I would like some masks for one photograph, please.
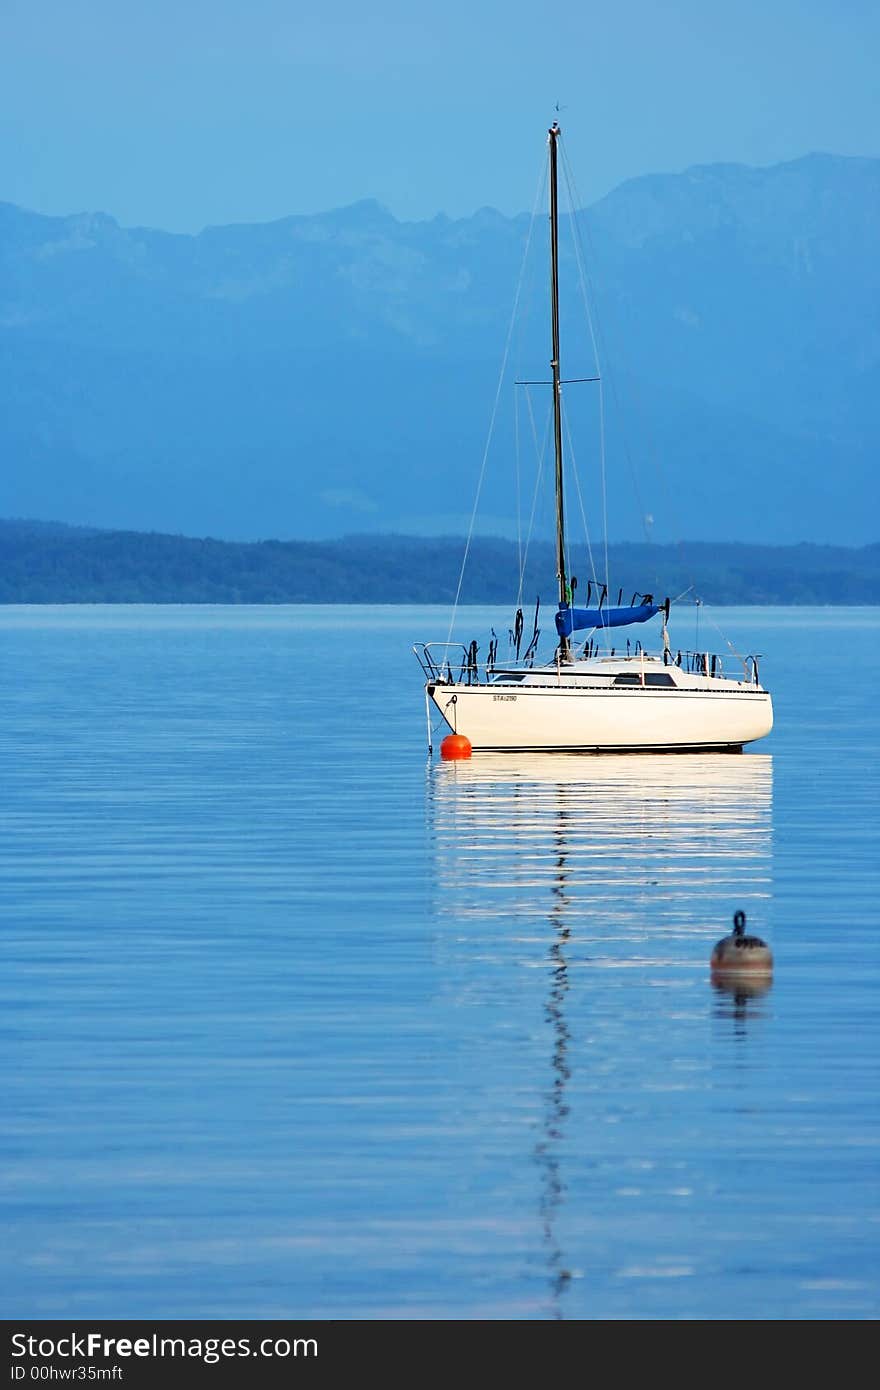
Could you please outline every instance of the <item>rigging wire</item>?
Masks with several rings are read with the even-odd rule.
[[[450,646],[478,509],[504,380],[506,371],[529,250],[545,177],[542,159],[542,171],[534,201],[505,343],[490,420],[464,552],[447,637],[447,650]]]
[[[706,616],[707,620],[715,629],[719,636],[728,648],[732,655],[736,656],[740,660],[745,660],[744,655],[730,640],[722,630],[713,617],[710,609],[704,602],[703,606],[706,611]]]
[[[575,200],[576,191],[564,145],[561,141],[562,164],[569,204],[569,215],[574,253],[598,379],[599,405],[599,444],[605,574],[606,593],[610,593],[610,575],[608,529],[606,448],[605,429],[604,385],[598,337],[589,295],[587,291],[587,281],[582,247],[580,243]]]
[[[518,393],[514,390],[514,444],[515,466],[516,518],[518,567],[520,578],[520,588],[522,584],[523,563],[522,556],[521,513],[520,451],[520,442],[519,419],[520,411]]]
[[[560,140],[561,161],[569,199],[573,242],[581,292],[584,303],[600,380],[600,431],[604,436],[604,375],[601,370],[597,341],[604,347],[604,335],[602,331],[597,296],[587,268],[588,263],[581,240],[581,223],[574,212],[580,200],[564,141]],[[626,414],[622,409],[613,371],[608,373],[621,430],[623,447],[646,541],[652,545],[652,536],[625,427]],[[630,389],[635,398],[643,430],[648,439],[648,449],[670,516],[674,514],[669,484],[660,459],[660,452],[647,421],[647,415],[638,392],[635,374],[629,364]],[[733,655],[741,660],[741,654],[714,620],[709,620]],[[690,569],[686,544],[679,538],[674,542],[686,571]],[[596,264],[597,258],[588,223],[584,217],[583,226],[592,261]],[[626,357],[626,350],[621,338],[618,344],[619,355]],[[603,508],[605,499],[604,487],[605,479],[604,444],[603,445]],[[691,571],[692,582],[686,593],[697,587]],[[607,520],[605,531],[607,583]],[[590,307],[591,301],[595,306],[595,321]],[[660,577],[655,570],[655,582],[660,583]]]
[[[547,416],[543,434],[543,442],[539,448],[537,432],[530,392],[527,388],[525,392],[537,460],[536,477],[532,497],[528,528],[520,572],[516,607],[521,608],[522,602],[525,569],[528,561],[528,554],[532,538],[538,501],[540,493],[549,438],[552,407],[548,407]]]
[[[605,426],[604,399],[602,383],[600,376],[599,387],[599,423],[603,521],[603,529],[606,595],[610,595],[610,577],[607,509],[607,490],[605,444]]]
[[[571,209],[571,219],[573,242],[581,292],[589,325],[598,367],[599,359],[598,346],[602,347],[602,359],[607,360],[597,294],[588,269],[589,262],[581,238],[582,227],[575,210],[580,202],[574,175],[563,143],[562,148],[563,168]],[[608,373],[621,427],[623,446],[643,530],[648,544],[652,539],[645,506],[625,428],[625,414],[622,410],[614,374]],[[658,462],[659,452],[653,446],[652,451],[656,470],[668,502],[668,491]],[[585,233],[592,261],[597,261],[588,223],[583,219]]]
[[[597,568],[595,562],[588,523],[582,493],[570,426],[567,413],[563,404],[563,419],[569,456],[572,463],[571,472],[574,479],[585,536],[590,567],[590,576],[594,583],[598,585]],[[609,644],[608,629],[603,629],[607,646]]]

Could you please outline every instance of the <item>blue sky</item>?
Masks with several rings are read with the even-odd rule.
[[[375,197],[403,219],[466,214],[487,203],[510,213],[528,206],[543,146],[542,133],[558,100],[581,194],[590,201],[630,176],[720,160],[769,164],[819,149],[844,154],[880,155],[877,109],[880,7],[865,0],[684,0],[667,6],[643,0],[561,0],[551,7],[517,0],[333,2],[317,5],[287,0],[0,0],[0,198],[49,213],[104,209],[124,222],[190,232],[212,223],[260,221]]]

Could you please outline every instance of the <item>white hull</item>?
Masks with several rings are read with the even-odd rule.
[[[707,679],[704,687],[657,689],[644,687],[602,688],[550,683],[540,684],[428,685],[429,696],[450,727],[468,738],[475,751],[531,750],[601,752],[646,750],[653,751],[737,750],[769,733],[773,725],[772,699],[767,691],[748,684]]]

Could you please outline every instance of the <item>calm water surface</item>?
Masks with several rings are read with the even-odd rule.
[[[869,1318],[879,1313],[877,734],[880,610],[716,610],[728,635],[761,652],[778,719],[772,736],[741,757],[482,757],[457,766],[426,762],[422,685],[409,642],[446,635],[447,613],[423,608],[1,608],[0,871],[2,878],[2,1304],[5,1317],[574,1317]],[[768,993],[744,997],[712,989],[707,957],[738,906],[776,952],[776,978]],[[505,615],[467,610],[462,635],[480,637]]]

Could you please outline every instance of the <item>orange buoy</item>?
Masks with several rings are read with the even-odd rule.
[[[773,963],[772,952],[760,937],[745,934],[745,912],[737,911],[734,916],[734,932],[716,943],[710,959],[710,969],[713,977],[750,976],[768,976],[772,973]]]
[[[454,733],[443,738],[440,749],[441,758],[445,760],[470,759],[472,752],[472,746],[469,739],[462,734]]]

